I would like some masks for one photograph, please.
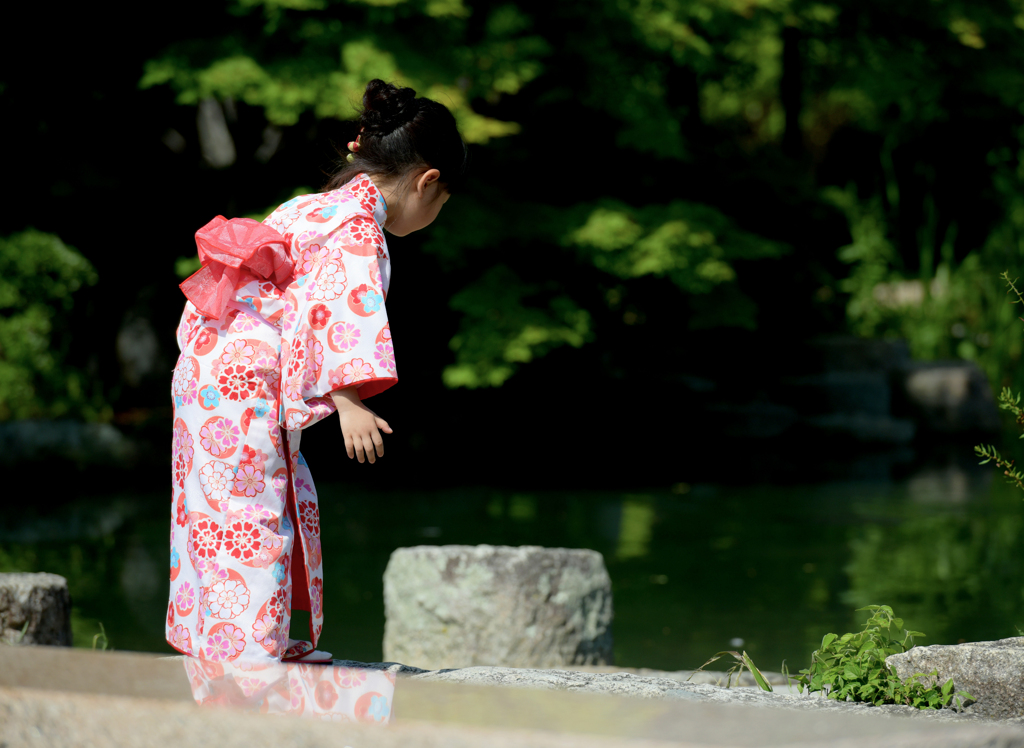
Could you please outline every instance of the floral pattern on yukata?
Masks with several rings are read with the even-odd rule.
[[[385,303],[390,278],[390,260],[383,232],[385,201],[370,180],[363,174],[336,191],[293,198],[263,221],[286,237],[295,272],[283,287],[264,280],[243,277],[221,319],[206,318],[187,302],[176,334],[181,351],[170,386],[173,403],[170,593],[166,625],[166,640],[179,651],[215,663],[273,661],[301,656],[314,648],[323,628],[323,561],[317,496],[310,471],[299,450],[301,431],[335,412],[331,391],[355,385],[363,400],[386,389],[398,380]],[[310,642],[288,639],[295,587],[310,611]]]

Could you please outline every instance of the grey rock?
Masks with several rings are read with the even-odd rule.
[[[57,575],[45,573],[9,573],[0,575],[0,640],[9,644],[24,644],[72,646],[71,624],[71,603],[66,579]]]
[[[996,641],[916,647],[904,653],[890,656],[886,662],[903,679],[917,673],[937,671],[940,684],[952,678],[956,689],[967,691],[977,702],[967,707],[966,712],[992,718],[1024,718],[1024,637],[1016,637]],[[921,678],[923,683],[934,685],[936,678]]]
[[[776,687],[772,693],[749,687],[725,687],[703,683],[687,683],[671,678],[644,676],[623,672],[597,673],[566,670],[546,670],[491,667],[473,667],[459,669],[434,671],[411,676],[413,680],[445,682],[459,684],[570,691],[584,693],[598,693],[646,699],[677,699],[715,704],[729,704],[767,708],[842,713],[866,713],[947,721],[977,721],[987,715],[955,713],[951,710],[923,711],[907,706],[892,705],[877,707],[862,703],[842,702],[826,698],[823,693],[799,694],[795,687]]]
[[[999,412],[989,382],[983,371],[974,362],[958,361],[917,362],[904,368],[901,379],[902,394],[910,410],[916,417],[923,429],[944,434],[979,432],[997,432],[1000,428]]]
[[[429,669],[486,665],[529,667],[556,667],[574,664],[610,664],[612,660],[612,586],[601,555],[593,550],[529,547],[475,546],[422,546],[395,550],[383,575],[386,619],[383,648],[385,660],[412,662]]]

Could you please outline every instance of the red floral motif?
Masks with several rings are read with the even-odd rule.
[[[307,531],[313,535],[318,536],[320,531],[318,507],[316,502],[306,500],[298,503],[299,516],[303,526]]]
[[[316,330],[324,329],[329,323],[331,318],[331,312],[325,304],[320,303],[312,306],[309,311],[308,316],[309,325]]]
[[[167,627],[173,627],[175,618],[174,613],[174,604],[173,600],[169,602],[167,614]]]
[[[231,364],[221,368],[218,377],[218,388],[222,395],[230,400],[237,401],[248,399],[256,394],[258,384],[255,371],[249,365],[237,364]]]
[[[243,454],[240,462],[242,465],[249,464],[254,466],[259,470],[264,470],[267,459],[267,455],[262,450],[256,449],[248,445],[243,445]]]
[[[346,252],[358,256],[378,256],[378,247],[384,244],[384,238],[380,228],[375,219],[369,215],[356,215],[331,232],[331,237],[338,240],[342,249]]]
[[[188,519],[188,513],[185,501],[185,494],[181,493],[177,499],[175,507],[175,520],[178,525],[182,527],[186,526]]]
[[[230,555],[244,564],[252,561],[258,557],[262,543],[262,533],[259,526],[250,521],[242,519],[236,519],[229,522],[224,531],[224,550]]]
[[[183,419],[177,418],[174,424],[172,443],[172,460],[175,482],[179,488],[184,488],[184,481],[191,471],[193,462],[194,450],[193,446],[194,442]]]
[[[193,552],[197,557],[212,560],[221,546],[224,538],[223,530],[211,517],[197,513],[190,514],[191,523],[190,538],[193,548]]]
[[[193,349],[197,356],[204,356],[211,352],[217,343],[218,335],[216,328],[207,326],[201,329],[196,337]]]

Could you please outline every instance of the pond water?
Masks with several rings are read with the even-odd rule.
[[[1024,623],[1024,495],[983,470],[944,467],[923,470],[900,482],[738,487],[678,484],[669,489],[617,492],[519,491],[482,488],[383,493],[324,483],[319,486],[324,537],[326,622],[321,647],[341,658],[379,662],[384,620],[381,577],[392,549],[421,544],[529,544],[596,549],[604,554],[613,583],[615,656],[618,665],[672,669],[695,668],[720,649],[742,647],[762,669],[802,668],[825,633],[853,630],[864,618],[853,609],[872,603],[891,605],[910,627],[928,634],[923,644],[1013,637]],[[163,641],[169,509],[164,492],[83,499],[52,512],[9,517],[0,530],[0,571],[50,571],[68,577],[74,606],[75,644],[90,647],[101,623],[115,649],[171,653]]]

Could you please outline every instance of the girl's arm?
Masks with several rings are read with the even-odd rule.
[[[394,433],[389,424],[362,403],[356,387],[351,386],[332,391],[331,395],[338,412],[347,454],[351,458],[356,457],[361,464],[368,459],[371,464],[375,462],[377,456],[384,456],[383,441],[379,431],[389,434]]]

